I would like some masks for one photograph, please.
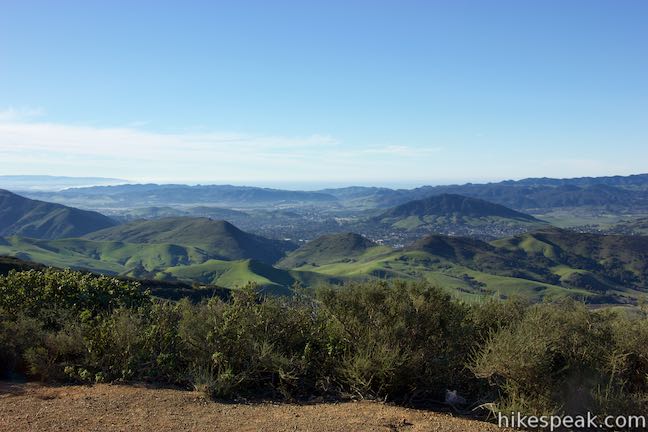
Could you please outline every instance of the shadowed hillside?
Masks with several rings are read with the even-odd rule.
[[[118,223],[99,213],[91,211],[86,211],[66,206],[29,199],[5,190],[0,190],[0,236],[18,235],[35,238],[48,239],[67,237],[78,237],[94,231],[114,226]]]
[[[475,198],[452,194],[441,194],[407,202],[387,210],[358,223],[354,228],[366,235],[393,243],[406,244],[431,233],[457,236],[472,237],[486,240],[505,237],[528,231],[547,223],[534,217],[494,203]]]
[[[403,218],[414,216],[423,217],[430,216],[434,216],[458,218],[472,218],[495,217],[511,219],[529,222],[538,222],[540,221],[532,216],[511,209],[503,206],[479,199],[453,194],[444,194],[436,196],[432,196],[424,199],[412,201],[395,207],[381,214],[377,219]]]
[[[206,218],[189,218],[179,217],[154,220],[138,221],[89,234],[86,238],[91,240],[112,241],[141,244],[156,244],[169,243],[185,246],[199,247],[214,258],[231,260],[246,259],[253,259],[270,264],[274,263],[283,257],[285,253],[296,248],[292,242],[268,239],[242,231],[226,221],[217,221]]]
[[[494,241],[493,244],[499,247],[518,252],[522,252],[533,258],[547,260],[546,266],[559,276],[563,285],[586,288],[597,291],[608,289],[610,285],[614,285],[646,291],[648,287],[648,237],[638,236],[605,235],[581,233],[554,228],[549,228],[516,237]]]
[[[321,236],[307,243],[291,253],[285,258],[279,262],[279,266],[286,268],[300,267],[306,264],[317,265],[327,264],[338,261],[348,261],[365,253],[369,249],[379,246],[370,240],[358,234],[352,233],[342,233]]]

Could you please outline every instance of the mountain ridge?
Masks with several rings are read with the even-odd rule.
[[[116,226],[117,222],[100,213],[37,200],[33,200],[6,190],[0,189],[0,236],[19,235],[28,237],[48,239],[67,237],[78,237],[97,230]]]
[[[269,239],[242,231],[227,221],[198,217],[170,217],[152,220],[142,220],[128,223],[88,234],[84,238],[89,240],[126,242],[124,243],[163,244],[170,243],[179,245],[203,248],[209,255],[215,258],[232,260],[250,258],[269,264],[273,264],[283,257],[285,253],[296,248],[294,244],[286,241]]]
[[[413,216],[438,216],[451,217],[455,216],[468,217],[488,217],[492,216],[531,222],[540,222],[537,218],[514,210],[501,205],[486,201],[481,199],[455,194],[444,193],[444,194],[430,196],[419,200],[413,200],[390,209],[377,216],[378,219],[393,218]]]

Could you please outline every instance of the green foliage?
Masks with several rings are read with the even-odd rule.
[[[12,271],[6,276],[0,276],[0,308],[15,313],[23,313],[27,316],[45,318],[49,315],[69,312],[80,315],[81,318],[88,318],[102,311],[111,310],[119,306],[130,307],[139,306],[149,301],[147,294],[142,292],[138,282],[127,282],[114,278],[66,270],[47,269],[42,271],[32,270],[20,272]]]
[[[516,411],[538,414],[599,412],[612,412],[622,406],[622,413],[635,408],[636,395],[647,392],[645,353],[646,327],[648,322],[645,318],[632,321],[608,312],[593,313],[580,303],[566,302],[558,305],[543,304],[529,307],[514,325],[508,325],[492,331],[489,337],[476,353],[471,368],[477,377],[486,379],[500,391],[497,409],[506,412]]]
[[[451,300],[450,296],[438,288],[423,284],[392,283],[375,282],[347,286],[343,289],[324,288],[317,294],[323,305],[342,328],[345,344],[338,370],[343,383],[357,396],[388,397],[416,394],[430,394],[439,397],[450,386],[460,385],[464,377],[461,365],[466,362],[469,347],[464,342],[465,335],[471,333],[470,324],[465,320],[467,308]]]
[[[475,406],[490,401],[497,410],[531,413],[624,413],[645,411],[648,391],[648,318],[640,311],[633,317],[612,311],[593,311],[574,301],[529,306],[523,299],[467,305],[454,299],[441,289],[424,283],[388,282],[366,282],[319,289],[313,298],[301,292],[291,297],[264,297],[253,284],[235,292],[227,302],[217,297],[196,305],[185,299],[174,303],[154,299],[132,284],[70,271],[29,271],[11,273],[0,280],[0,376],[13,377],[20,375],[43,380],[83,382],[144,381],[193,387],[217,398],[253,397],[306,398],[320,394],[406,401],[442,400],[447,390],[457,392]]]
[[[270,297],[259,301],[253,285],[234,293],[230,304],[216,298],[205,304],[196,306],[182,303],[183,316],[180,322],[179,334],[187,349],[187,353],[198,387],[204,388],[211,396],[230,397],[238,393],[254,391],[260,394],[301,395],[327,390],[326,378],[330,375],[335,364],[335,333],[325,315],[315,313],[314,305],[306,299],[297,297],[291,298]]]
[[[16,373],[22,373],[27,371],[22,356],[29,350],[36,346],[40,337],[42,324],[39,320],[28,317],[21,313],[10,313],[0,307],[0,377],[5,378],[11,377]]]

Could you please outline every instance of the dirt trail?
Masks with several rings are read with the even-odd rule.
[[[341,431],[427,431],[472,432],[505,431],[492,424],[459,418],[445,414],[399,407],[373,402],[324,403],[309,405],[277,404],[227,404],[208,401],[195,392],[167,389],[154,389],[138,386],[98,385],[92,386],[45,386],[33,383],[25,384],[0,383],[0,431],[123,431],[127,432],[156,431]]]

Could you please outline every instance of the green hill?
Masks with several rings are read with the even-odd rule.
[[[385,224],[391,225],[396,228],[411,229],[426,225],[441,225],[445,224],[460,225],[473,225],[481,223],[492,223],[496,221],[520,224],[539,224],[543,222],[534,217],[503,206],[479,199],[453,194],[444,194],[408,202],[390,209],[373,219]]]
[[[493,242],[496,246],[518,253],[523,253],[534,259],[543,261],[543,265],[552,269],[564,285],[585,288],[597,291],[623,288],[644,291],[648,290],[648,237],[640,236],[605,235],[581,233],[555,228],[549,228],[508,239],[504,239]]]
[[[479,301],[485,297],[523,296],[533,301],[570,297],[594,303],[619,304],[636,302],[648,295],[648,237],[586,234],[554,228],[547,228],[490,242],[469,238],[440,235],[428,235],[404,248],[396,250],[376,244],[358,234],[346,233],[322,236],[283,256],[284,252],[295,247],[291,243],[272,240],[246,233],[226,222],[200,218],[169,218],[136,222],[99,231],[80,238],[41,240],[14,236],[0,239],[0,254],[57,267],[67,267],[136,278],[189,282],[235,288],[253,281],[272,293],[286,294],[295,281],[309,287],[319,284],[371,279],[392,279],[425,280],[440,285],[454,295],[469,301]]]
[[[235,288],[244,285],[248,282],[255,282],[264,287],[290,287],[297,279],[292,277],[288,272],[254,260],[244,260],[222,261],[210,256],[200,249],[170,244],[143,244],[77,239],[39,240],[17,237],[11,237],[4,240],[0,246],[0,255],[6,255],[0,263],[0,271],[3,267],[17,268],[15,263],[20,263],[21,268],[30,263],[40,263],[48,266],[92,271],[99,273],[144,279],[191,282]]]
[[[201,264],[172,267],[168,268],[155,278],[162,279],[170,277],[175,280],[186,281],[193,281],[235,289],[240,287],[249,282],[253,282],[263,289],[266,293],[279,294],[285,295],[291,293],[290,288],[297,282],[312,286],[322,283],[333,283],[340,281],[336,278],[309,272],[291,271],[277,268],[255,260],[224,261],[216,260],[209,260]]]
[[[392,250],[389,248],[380,246],[368,239],[358,234],[352,233],[341,233],[321,236],[307,243],[289,254],[277,264],[283,268],[291,268],[300,267],[307,264],[314,265],[321,265],[344,261],[353,261],[358,257],[370,252],[377,253]]]
[[[117,222],[97,212],[87,211],[61,205],[29,199],[5,190],[0,190],[0,236],[18,235],[36,238],[49,239],[81,236],[94,231],[115,226]]]
[[[324,263],[302,261],[297,270],[314,272],[344,278],[383,278],[422,279],[437,283],[460,297],[474,299],[490,296],[505,296],[518,295],[537,301],[547,298],[572,297],[596,303],[628,303],[645,297],[648,293],[648,237],[607,236],[584,234],[556,229],[543,229],[534,232],[488,243],[476,239],[438,235],[427,236],[403,249],[377,254],[360,254],[355,259],[331,261]]]
[[[290,242],[269,239],[242,231],[226,221],[218,221],[205,218],[176,217],[151,220],[138,221],[95,232],[84,237],[89,240],[112,241],[139,244],[172,244],[198,248],[214,259],[227,260],[254,259],[269,264],[273,264],[284,256],[286,252],[293,250],[297,246]]]
[[[430,235],[419,240],[404,249],[407,251],[422,251],[455,262],[465,262],[474,260],[477,255],[491,253],[496,249],[488,243],[475,239],[460,237],[453,237],[441,235]]]

